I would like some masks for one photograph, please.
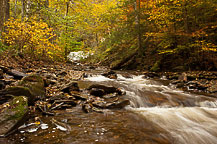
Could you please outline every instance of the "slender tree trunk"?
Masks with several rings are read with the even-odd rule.
[[[26,0],[22,0],[22,21],[26,15]]]
[[[187,1],[184,1],[184,22],[185,32],[188,33],[189,33],[189,29],[188,20],[188,14],[187,5]]]
[[[140,12],[141,8],[141,4],[140,6],[141,2],[140,0],[136,0],[135,3],[136,18],[136,29],[137,33],[138,45],[139,55],[143,55],[142,42],[141,25],[141,13]]]
[[[0,0],[0,30],[2,30],[4,26],[3,26],[5,21],[7,21],[10,17],[10,1],[8,0]]]
[[[17,16],[17,0],[15,0],[14,13],[14,18],[18,17]]]
[[[67,59],[68,52],[68,48],[67,44],[68,44],[67,38],[66,37],[65,44],[65,59]],[[66,8],[65,17],[68,16],[69,10],[69,2],[70,1],[66,2]],[[68,28],[67,27],[68,23],[66,21],[66,28],[65,33],[67,33],[68,32]]]
[[[6,8],[5,11],[5,21],[7,21],[10,17],[10,0],[5,0],[6,7],[4,8]]]
[[[0,32],[2,30],[4,22],[4,0],[0,0]]]
[[[141,10],[140,12],[141,8],[141,4],[140,6],[141,2],[142,1],[138,0],[138,47],[141,55],[143,55],[143,51],[144,53],[142,46],[142,40],[141,25]]]

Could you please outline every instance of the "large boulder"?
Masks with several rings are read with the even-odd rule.
[[[43,78],[41,76],[34,74],[27,76],[22,79],[18,84],[18,86],[22,86],[28,88],[29,88],[29,91],[30,89],[32,95],[36,98],[40,98],[41,99],[45,98],[45,86]]]
[[[32,105],[34,103],[35,97],[32,93],[30,89],[26,87],[20,86],[11,86],[13,87],[9,87],[0,91],[0,99],[7,98],[9,99],[11,95],[14,96],[26,96],[28,99],[30,105]]]
[[[5,137],[15,131],[19,126],[23,124],[27,117],[28,111],[28,102],[27,98],[23,96],[18,96],[20,97],[15,97],[10,101],[9,102],[4,104],[0,106],[0,137]]]

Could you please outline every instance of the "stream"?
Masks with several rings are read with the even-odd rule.
[[[135,144],[156,143],[165,144],[169,143],[174,144],[213,144],[217,142],[217,102],[215,98],[201,94],[194,94],[175,89],[168,81],[163,78],[154,80],[146,79],[141,75],[130,75],[132,76],[127,78],[118,73],[118,79],[110,79],[100,75],[93,75],[85,79],[79,83],[80,88],[84,88],[91,83],[99,83],[114,86],[120,88],[126,92],[125,97],[130,100],[130,105],[121,110],[105,110],[104,113],[99,113],[93,112],[87,114],[83,112],[79,106],[63,111],[59,110],[57,116],[41,116],[40,118],[47,127],[37,127],[37,131],[24,132],[20,131],[6,139],[0,139],[0,144],[9,143],[44,143],[53,144],[62,143],[81,144],[85,143],[114,144],[126,144],[131,143]],[[59,120],[62,124],[56,125],[52,124],[51,119]]]

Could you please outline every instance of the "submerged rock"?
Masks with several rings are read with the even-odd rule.
[[[111,71],[103,73],[102,75],[111,79],[117,79],[117,75],[116,72],[115,72],[111,70]]]
[[[9,102],[4,104],[3,107],[0,108],[0,137],[5,137],[15,131],[19,126],[23,124],[24,120],[28,117],[26,117],[28,112],[28,101],[26,97],[24,96],[18,96],[20,97],[15,97]]]
[[[143,73],[144,77],[142,78],[159,78],[160,77],[158,73],[154,72],[145,72]]]

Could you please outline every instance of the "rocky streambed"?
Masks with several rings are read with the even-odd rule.
[[[177,143],[177,139],[171,136],[171,132],[153,122],[150,116],[144,118],[143,109],[141,113],[140,108],[159,107],[191,107],[210,106],[215,107],[216,95],[216,73],[202,73],[204,74],[192,73],[163,73],[141,72],[116,72],[106,69],[90,67],[72,66],[66,67],[49,65],[45,67],[31,69],[31,71],[24,71],[6,67],[0,65],[0,105],[0,137],[0,143],[98,143]],[[201,93],[200,95],[190,94],[178,90],[177,88],[184,90]],[[146,113],[149,113],[149,109],[145,109]]]

